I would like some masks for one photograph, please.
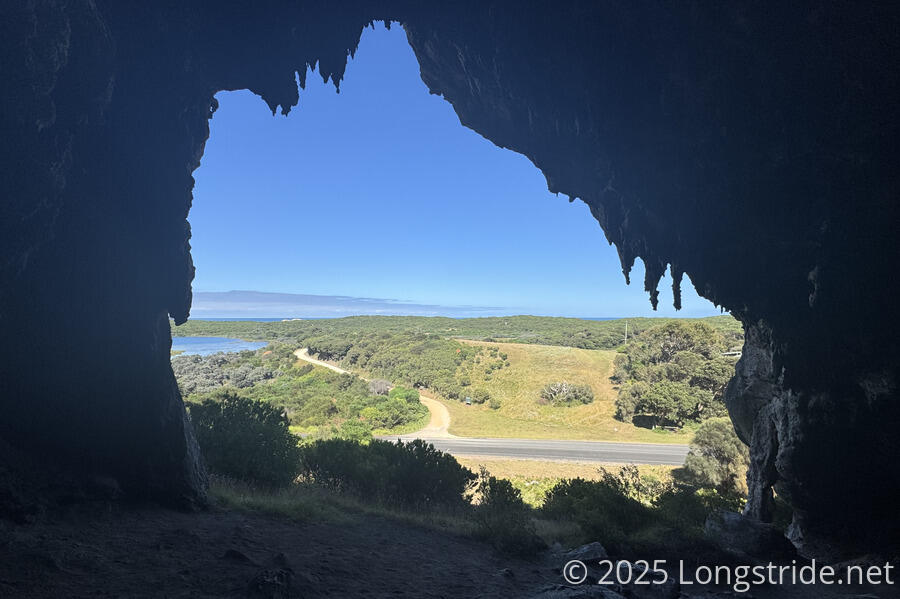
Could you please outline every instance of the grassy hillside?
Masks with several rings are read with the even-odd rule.
[[[693,429],[677,432],[647,429],[614,419],[616,394],[609,377],[613,374],[613,361],[624,338],[626,320],[601,321],[527,316],[463,319],[417,317],[365,316],[336,319],[274,322],[193,321],[172,329],[175,336],[226,336],[281,343],[290,348],[309,347],[311,353],[355,373],[412,387],[428,388],[440,397],[451,414],[451,434],[474,437],[505,437],[663,443],[688,443]],[[574,405],[551,405],[541,399],[541,388],[556,382],[590,386],[594,399],[591,403]],[[722,350],[740,346],[742,334],[739,322],[727,315],[697,320],[722,333]],[[685,319],[628,319],[629,340],[649,328]],[[282,382],[262,387],[266,392],[279,391],[287,404],[297,389],[287,389]],[[461,400],[471,396],[475,405],[465,405]]]
[[[474,365],[470,374],[472,390],[482,388],[488,391],[493,399],[501,402],[498,410],[487,404],[468,406],[461,402],[444,401],[451,415],[450,433],[461,436],[482,437],[511,437],[545,439],[594,440],[632,442],[689,443],[691,432],[674,433],[641,428],[614,420],[616,392],[609,380],[612,371],[615,352],[606,350],[590,350],[555,346],[467,341],[470,345],[478,347],[498,347],[508,358],[509,366],[493,372],[486,377],[483,370]],[[568,406],[540,405],[540,389],[547,384],[558,381],[591,385],[596,399],[588,405]]]

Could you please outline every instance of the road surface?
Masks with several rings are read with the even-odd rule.
[[[480,438],[459,437],[449,434],[450,416],[445,406],[420,390],[420,401],[429,409],[431,416],[429,424],[423,429],[415,433],[396,436],[383,436],[378,438],[390,440],[402,439],[406,441],[418,438],[429,441],[438,449],[454,455],[553,461],[567,461],[664,465],[683,465],[689,446],[672,444],[655,444],[549,440]],[[345,369],[311,357],[306,347],[293,352],[300,359],[342,373],[347,373]]]
[[[429,438],[425,435],[402,435],[391,437],[380,437],[385,439],[394,440],[398,438],[408,440],[419,437],[431,443],[438,449],[454,455],[499,458],[526,459],[548,461],[566,461],[645,464],[682,466],[689,448],[685,445],[600,442],[588,441],[536,440],[528,439],[466,438],[453,436]]]

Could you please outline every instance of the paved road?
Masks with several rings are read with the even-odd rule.
[[[450,422],[449,413],[444,405],[422,392],[419,400],[431,411],[431,420],[428,426],[417,433],[399,436],[385,436],[380,438],[391,440],[399,438],[406,440],[421,438],[430,442],[438,449],[454,455],[558,461],[572,461],[666,465],[682,465],[689,448],[684,445],[542,440],[473,438],[457,437],[447,432]],[[342,368],[311,357],[307,348],[300,348],[293,353],[300,359],[342,373],[348,372]]]
[[[685,445],[599,442],[516,439],[499,439],[448,437],[427,438],[424,434],[421,437],[433,444],[436,448],[454,455],[559,461],[573,461],[667,465],[682,465],[689,448]],[[406,440],[415,439],[417,435],[404,435],[399,437]],[[394,440],[398,437],[382,437]]]

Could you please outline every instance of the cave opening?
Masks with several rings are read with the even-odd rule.
[[[428,93],[404,30],[398,25],[366,27],[336,93],[334,82],[324,81],[312,67],[304,75],[299,105],[286,116],[270,113],[261,99],[248,90],[219,92],[201,165],[194,173],[191,252],[196,269],[191,317],[325,317],[367,312],[477,316],[527,314],[576,317],[705,316],[720,313],[711,302],[697,295],[689,278],[683,287],[680,310],[675,309],[668,274],[661,279],[658,309],[653,310],[641,285],[624,286],[619,258],[583,202],[547,192],[545,178],[526,157],[499,147],[461,124],[450,103]],[[303,306],[284,294],[318,295],[320,304],[330,296],[366,298],[366,304],[351,306]],[[631,276],[643,281],[644,265],[639,260]],[[388,298],[376,306],[371,298]]]
[[[363,30],[374,18],[402,21],[426,87],[450,102],[461,123],[497,145],[528,157],[542,172],[551,191],[583,200],[628,269],[640,258],[651,294],[669,264],[676,277],[688,272],[700,295],[734,314],[746,328],[745,346],[727,397],[731,419],[753,454],[750,485],[759,517],[774,478],[795,511],[790,540],[806,554],[838,559],[874,552],[896,555],[900,526],[893,500],[900,491],[898,278],[889,276],[898,259],[900,177],[896,165],[900,87],[900,11],[895,4],[525,3],[514,13],[501,3],[265,3],[265,10],[235,2],[131,3],[50,0],[3,8],[0,114],[3,206],[0,215],[0,325],[4,340],[0,362],[0,511],[25,519],[47,498],[72,495],[61,481],[113,477],[127,495],[189,508],[205,503],[204,470],[170,365],[170,317],[181,323],[189,317],[193,276],[187,219],[216,91],[250,89],[274,109],[296,105],[296,75],[310,64],[339,81]],[[213,272],[204,250],[202,210],[217,199],[204,200],[202,179],[195,211],[199,278]]]

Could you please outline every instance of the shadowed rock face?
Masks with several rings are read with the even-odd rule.
[[[4,335],[0,359],[0,437],[38,458],[64,462],[71,472],[113,474],[131,494],[184,505],[204,502],[204,475],[168,363],[168,314],[180,322],[188,318],[192,269],[187,218],[193,182],[219,90],[249,88],[284,113],[299,102],[294,76],[318,62],[318,73],[338,83],[363,27],[374,18],[402,21],[429,88],[449,100],[464,123],[497,144],[527,155],[545,174],[551,190],[585,201],[620,254],[626,277],[637,256],[646,263],[645,287],[655,305],[657,281],[668,266],[677,285],[687,272],[701,294],[732,312],[746,324],[747,342],[727,399],[738,432],[752,447],[750,516],[768,517],[772,485],[795,506],[794,541],[811,555],[889,549],[900,531],[890,500],[900,492],[897,384],[898,357],[897,282],[888,269],[896,263],[897,176],[898,8],[891,6],[761,6],[671,3],[524,2],[512,10],[500,2],[448,3],[432,8],[406,2],[327,3],[239,2],[129,3],[49,0],[0,10],[3,194],[0,228],[0,326]]]

